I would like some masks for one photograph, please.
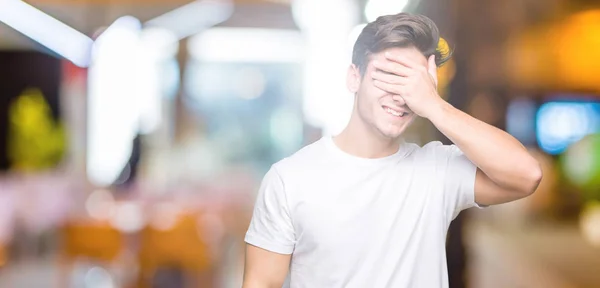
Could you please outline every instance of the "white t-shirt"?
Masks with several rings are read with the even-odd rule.
[[[396,154],[384,158],[370,159],[355,157],[340,150],[330,137],[325,137],[273,165],[264,178],[257,198],[251,223],[245,238],[246,243],[280,254],[293,254],[288,281],[291,288],[384,287],[420,287],[427,288],[448,287],[448,280],[445,247],[446,234],[450,223],[460,211],[474,206],[474,187],[476,168],[456,146],[432,142],[423,147],[403,142]]]

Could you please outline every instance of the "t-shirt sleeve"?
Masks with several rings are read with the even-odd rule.
[[[446,163],[445,168],[444,194],[446,206],[446,210],[451,220],[455,219],[461,211],[473,207],[478,207],[475,201],[475,183],[477,167],[469,160],[457,146],[453,145],[443,146],[445,151],[443,158]]]
[[[273,166],[263,178],[255,205],[251,222],[245,237],[245,242],[269,251],[281,254],[292,254],[295,244],[295,234],[283,182],[280,176]]]

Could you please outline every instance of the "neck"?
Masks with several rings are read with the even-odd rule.
[[[380,158],[392,155],[398,152],[400,140],[400,138],[396,138],[394,139],[386,137],[369,125],[364,122],[357,114],[356,111],[354,111],[348,125],[346,127],[341,133],[333,138],[334,143],[343,151],[352,155],[363,158]]]

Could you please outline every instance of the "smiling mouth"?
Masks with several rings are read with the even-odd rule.
[[[402,117],[406,116],[410,114],[409,112],[399,111],[398,111],[386,106],[382,106],[383,109],[389,114],[396,117]]]

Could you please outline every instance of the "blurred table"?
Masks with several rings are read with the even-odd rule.
[[[473,218],[466,231],[466,245],[469,252],[469,278],[471,287],[484,288],[524,287],[563,288],[567,287],[588,288],[595,288],[600,287],[600,248],[593,247],[583,239],[575,223],[549,223],[532,225],[525,228],[504,228]]]

